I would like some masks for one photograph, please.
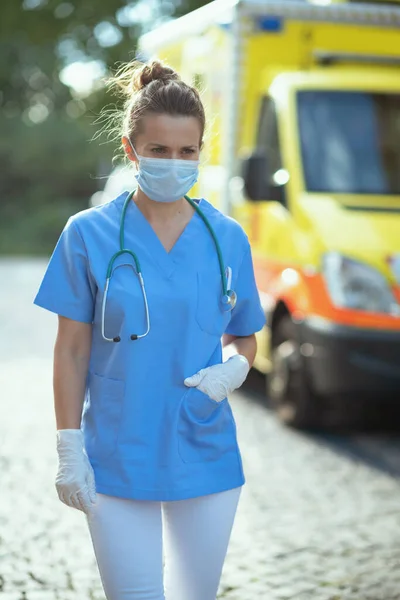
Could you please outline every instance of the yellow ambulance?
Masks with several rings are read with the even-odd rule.
[[[360,414],[369,403],[387,399],[400,400],[400,5],[382,3],[231,0],[217,0],[185,16],[165,24],[140,37],[139,54],[146,59],[157,56],[179,70],[183,78],[201,88],[208,115],[208,129],[200,181],[195,192],[241,222],[251,241],[259,291],[267,317],[267,325],[259,335],[255,367],[267,375],[268,394],[282,422],[301,428],[326,426]]]

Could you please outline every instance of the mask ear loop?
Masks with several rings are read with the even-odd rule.
[[[128,141],[130,146],[134,153],[137,159],[140,160],[139,156],[136,151],[136,150],[133,145],[129,136],[127,136]]]
[[[139,171],[140,158],[136,151],[136,150],[133,145],[129,136],[126,136],[130,146],[134,153],[137,159],[137,161],[135,161],[135,165],[136,171]]]

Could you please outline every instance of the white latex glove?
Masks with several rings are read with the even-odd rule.
[[[57,431],[57,449],[59,460],[58,470],[55,481],[57,492],[60,500],[67,505],[82,511],[88,513],[91,507],[96,501],[96,493],[94,472],[86,453],[84,446],[83,432],[79,429],[61,429]]]
[[[248,361],[244,355],[236,354],[223,363],[218,364],[202,369],[192,376],[185,379],[184,384],[189,387],[196,387],[216,401],[219,402],[226,398],[230,393],[241,386],[245,380],[250,369]]]

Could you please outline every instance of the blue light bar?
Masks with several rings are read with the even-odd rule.
[[[263,17],[256,18],[256,26],[257,30],[261,31],[276,32],[280,32],[283,28],[283,19],[280,17],[268,16]]]

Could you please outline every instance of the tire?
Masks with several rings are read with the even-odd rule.
[[[272,369],[267,378],[267,393],[280,421],[286,425],[300,429],[313,429],[322,426],[321,417],[321,401],[312,390],[309,384],[305,364],[305,359],[301,352],[296,327],[289,315],[285,315],[277,323],[272,333],[272,344],[271,349]]]

